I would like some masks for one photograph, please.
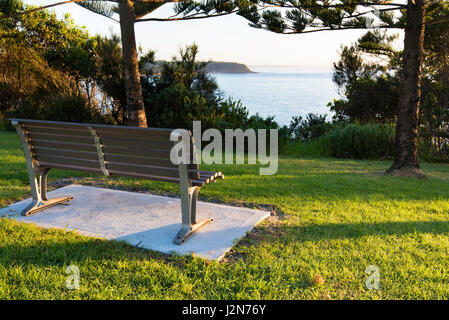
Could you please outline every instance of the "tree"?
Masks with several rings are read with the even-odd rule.
[[[97,67],[96,81],[104,94],[103,97],[102,102],[105,113],[109,113],[117,124],[127,125],[126,102],[126,91],[124,81],[122,60],[123,62],[123,57],[120,42],[120,37],[117,35],[113,35],[109,38],[97,37],[95,49],[96,57],[96,69]]]
[[[421,84],[424,43],[424,34],[426,23],[426,11],[441,4],[448,5],[446,0],[407,0],[406,4],[392,0],[208,0],[200,2],[189,0],[179,0],[175,8],[175,15],[164,19],[143,17],[165,3],[160,0],[138,0],[92,1],[72,0],[58,3],[50,6],[72,2],[79,3],[95,12],[108,15],[119,9],[125,69],[125,79],[127,83],[127,96],[130,107],[129,113],[133,117],[129,124],[144,125],[145,119],[138,74],[137,52],[135,48],[134,23],[141,21],[170,21],[198,19],[235,13],[249,20],[251,26],[282,34],[295,34],[317,32],[329,30],[368,29],[375,27],[389,29],[404,29],[405,35],[401,74],[401,81],[396,125],[395,152],[393,164],[386,172],[403,174],[413,176],[422,176],[418,159],[418,118],[421,101]],[[1,12],[15,11],[13,3],[19,0],[0,0]],[[434,24],[449,22],[448,15],[428,22]],[[105,7],[105,3],[112,3],[112,7]],[[4,17],[10,17],[7,13]]]
[[[257,0],[249,2],[243,1],[226,1],[222,0],[217,3],[231,3],[240,8],[238,14],[249,20],[251,26],[282,34],[298,34],[324,31],[328,30],[371,29],[375,27],[389,29],[404,29],[405,33],[404,47],[401,72],[401,81],[396,124],[395,151],[393,165],[385,172],[410,176],[422,176],[418,159],[418,117],[421,100],[421,75],[423,58],[424,34],[426,23],[426,11],[442,4],[447,6],[447,1],[441,0],[409,0],[405,3],[393,0]],[[201,11],[202,3],[184,2],[179,6],[184,7],[186,12],[193,10]],[[428,22],[434,24],[449,22],[449,15]]]
[[[0,0],[0,13],[4,13],[0,18],[11,18],[15,17],[19,14],[25,14],[60,5],[71,3],[75,3],[93,12],[112,19],[117,22],[112,16],[117,13],[120,17],[120,24],[123,55],[123,67],[125,83],[128,120],[128,124],[132,126],[138,126],[143,127],[147,126],[147,121],[140,80],[134,25],[136,22],[149,21],[172,21],[198,19],[220,16],[236,12],[239,10],[235,5],[230,6],[226,4],[215,4],[214,0],[209,3],[199,5],[200,11],[182,5],[183,17],[153,18],[146,18],[144,17],[164,4],[171,2],[184,1],[182,0],[110,0],[106,1],[98,0],[68,0],[45,6],[24,10],[20,0]]]
[[[370,30],[350,46],[343,46],[340,55],[340,60],[334,66],[333,82],[337,85],[339,93],[344,99],[336,99],[327,105],[335,112],[334,120],[347,120],[364,124],[370,122],[390,123],[395,120],[397,107],[399,83],[397,75],[400,52],[395,50],[392,45],[398,34],[390,35],[379,30]]]
[[[84,30],[73,25],[68,16],[61,20],[57,20],[56,15],[43,11],[30,14],[26,20],[20,19],[9,21],[0,20],[0,81],[4,90],[1,98],[4,102],[2,108],[3,112],[13,109],[23,100],[31,96],[38,100],[52,94],[84,91],[81,83],[87,84],[92,73],[94,59],[90,56],[92,43]]]
[[[96,72],[94,46],[94,39],[89,36],[85,29],[75,25],[68,14],[62,19],[58,19],[54,13],[43,10],[28,15],[9,20],[0,20],[0,118],[28,116],[37,119],[85,122],[102,122],[106,119],[99,110],[97,100],[95,96],[96,82],[95,78]]]
[[[334,81],[339,87],[339,91],[345,99],[335,100],[329,105],[336,113],[336,118],[343,118],[359,122],[374,121],[385,123],[396,119],[396,107],[399,95],[399,80],[402,51],[395,50],[391,45],[394,35],[390,36],[378,30],[369,31],[350,47],[344,47],[340,55],[340,61],[334,65]],[[428,23],[425,30],[423,71],[421,101],[419,113],[420,153],[429,159],[447,159],[448,150],[449,122],[449,24],[440,23],[436,24]],[[449,15],[449,6],[440,3],[427,12],[427,21],[433,21]]]

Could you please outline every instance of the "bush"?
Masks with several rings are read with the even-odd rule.
[[[364,125],[354,124],[349,124],[342,126],[338,126],[319,138],[318,142],[324,156],[343,158],[370,159],[379,158],[389,158],[393,156],[394,144],[394,127],[377,124],[368,124]]]
[[[19,103],[15,110],[6,114],[6,118],[19,118],[43,120],[47,120],[73,122],[104,123],[107,122],[105,117],[93,107],[89,106],[87,99],[83,95],[75,94],[61,94],[49,98],[47,103],[40,101],[37,98],[33,97],[28,98]],[[7,120],[6,124],[9,128],[10,124]]]
[[[305,118],[298,116],[294,116],[291,121],[289,128],[289,132],[291,137],[294,141],[308,141],[313,139],[317,139],[327,132],[331,125],[328,121],[327,123],[326,120],[327,114],[319,115],[321,114],[308,113]]]
[[[317,139],[313,139],[305,141],[298,140],[292,141],[281,148],[281,153],[285,155],[300,157],[327,157],[344,158],[367,159],[390,158],[393,156],[394,138],[395,127],[377,124],[368,124],[362,125],[358,124],[338,123],[328,124],[329,128],[327,132]]]

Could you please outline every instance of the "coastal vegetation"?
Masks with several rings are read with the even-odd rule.
[[[449,17],[448,1],[432,0],[410,0],[405,3],[400,2],[376,0],[372,1],[359,0],[353,1],[321,1],[317,2],[280,0],[260,0],[254,2],[236,1],[235,6],[241,9],[238,14],[246,18],[253,27],[281,34],[299,34],[328,31],[336,32],[341,30],[382,28],[383,29],[404,29],[404,41],[403,52],[400,58],[400,83],[396,110],[395,143],[393,159],[393,164],[384,172],[390,174],[396,174],[418,177],[424,177],[424,173],[420,169],[418,154],[419,111],[422,103],[421,89],[422,85],[422,70],[424,58],[425,36],[426,28],[435,29],[444,28],[448,25]],[[193,10],[205,13],[211,8],[195,1],[181,4],[185,11],[184,16]],[[223,1],[232,8],[232,1]]]
[[[194,44],[182,49],[172,61],[158,62],[154,51],[138,52],[138,64],[142,97],[149,125],[153,127],[191,128],[193,120],[201,120],[203,129],[252,128],[279,129],[280,153],[286,155],[369,159],[394,157],[394,140],[397,103],[399,96],[402,52],[394,50],[392,44],[396,37],[379,31],[369,31],[355,43],[342,48],[340,60],[334,64],[334,81],[343,98],[328,103],[335,116],[328,120],[324,115],[310,114],[305,117],[293,116],[290,126],[279,126],[272,117],[265,118],[250,114],[240,101],[224,98],[213,76],[207,72],[208,63],[197,61],[198,47]],[[90,36],[86,30],[75,25],[68,15],[61,21],[48,11],[39,10],[10,19],[0,19],[1,44],[4,49],[0,54],[2,80],[0,84],[0,117],[15,117],[84,122],[97,122],[126,125],[130,124],[127,100],[121,36],[113,35],[108,37]],[[439,40],[448,38],[449,31],[447,25],[435,24],[427,28],[424,54],[423,99],[419,125],[421,134],[418,143],[420,157],[426,160],[446,161],[448,154],[446,125],[448,121],[447,104],[449,85],[448,71],[449,49]]]
[[[252,27],[283,34],[295,34],[335,30],[384,28],[385,29],[403,29],[405,34],[403,55],[401,55],[399,97],[396,115],[395,142],[393,164],[387,169],[386,173],[398,172],[402,175],[425,177],[419,166],[418,153],[419,112],[422,102],[421,90],[422,84],[422,70],[424,58],[426,25],[434,29],[446,25],[449,19],[447,2],[436,0],[410,0],[405,4],[378,0],[370,1],[360,0],[348,2],[337,1],[317,3],[282,1],[230,1],[226,0],[205,2],[186,1],[176,2],[174,15],[167,18],[148,18],[144,17],[166,3],[141,0],[103,1],[92,1],[74,0],[70,1],[113,20],[114,13],[120,16],[121,37],[123,55],[122,63],[126,102],[126,112],[129,125],[146,126],[148,110],[146,111],[143,97],[134,29],[134,23],[145,21],[172,21],[198,19],[221,16],[234,13],[247,19]],[[21,16],[40,11],[49,6],[34,8],[24,7],[20,0],[1,0],[0,5],[1,14],[0,19],[7,24]],[[368,7],[373,10],[359,11],[359,7]],[[67,2],[61,2],[50,6],[63,5]]]

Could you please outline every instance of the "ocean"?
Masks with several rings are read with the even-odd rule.
[[[326,105],[335,98],[339,98],[335,85],[332,81],[332,73],[304,72],[297,69],[279,68],[250,68],[258,73],[244,74],[212,74],[216,79],[220,89],[223,93],[225,97],[231,97],[236,100],[240,99],[247,108],[251,115],[257,113],[264,117],[273,116],[280,125],[289,125],[293,116],[304,116],[309,113],[328,114],[327,120],[331,120],[332,114]]]

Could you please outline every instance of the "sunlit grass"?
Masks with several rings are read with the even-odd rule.
[[[202,167],[222,171],[227,179],[204,187],[200,193],[200,199],[238,204],[270,205],[285,214],[284,218],[263,223],[257,232],[246,237],[223,262],[208,262],[198,258],[169,256],[131,247],[123,243],[95,239],[55,230],[47,230],[5,219],[0,220],[0,298],[27,299],[66,299],[70,298],[121,299],[391,299],[449,299],[449,165],[422,164],[429,179],[421,180],[391,177],[375,174],[389,167],[389,161],[359,161],[328,159],[304,159],[282,158],[277,176],[259,176],[256,165],[223,165]],[[4,206],[27,196],[30,192],[24,159],[17,135],[13,132],[0,131],[0,205]],[[52,181],[65,177],[82,177],[85,182],[100,181],[106,185],[153,192],[178,194],[178,186],[171,184],[129,179],[108,179],[92,175],[54,170],[49,176]],[[66,267],[72,264],[79,266],[81,276],[80,289],[72,291],[65,288]],[[369,265],[376,265],[380,272],[380,290],[367,290],[364,283],[368,276],[365,271]],[[325,280],[323,284],[315,285],[313,279],[317,273]]]

